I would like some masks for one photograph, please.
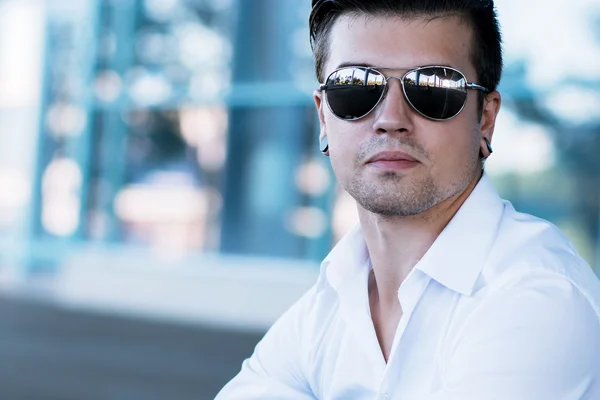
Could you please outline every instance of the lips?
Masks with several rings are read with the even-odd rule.
[[[418,162],[415,158],[406,153],[397,151],[388,151],[384,152],[381,152],[368,159],[367,163],[384,162],[396,162],[400,161],[413,162]]]

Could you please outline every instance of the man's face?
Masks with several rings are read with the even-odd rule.
[[[432,121],[418,114],[404,99],[399,79],[389,79],[386,97],[369,115],[356,121],[343,121],[333,115],[325,103],[323,92],[314,92],[321,123],[321,133],[328,137],[332,167],[339,181],[364,209],[386,216],[403,216],[420,214],[441,202],[463,192],[480,171],[479,152],[481,140],[477,109],[477,91],[469,90],[467,103],[459,116],[447,121]],[[392,17],[376,17],[360,15],[339,17],[331,30],[329,55],[324,71],[325,78],[341,64],[350,62],[398,70],[382,70],[386,75],[401,76],[410,68],[427,65],[442,65],[454,67],[463,73],[469,82],[476,81],[476,74],[471,62],[471,28],[455,18],[440,18],[429,22],[419,19],[408,20]],[[368,161],[384,151],[393,158],[400,152],[407,154],[417,162]]]

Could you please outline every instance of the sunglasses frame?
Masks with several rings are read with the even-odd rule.
[[[332,110],[326,95],[326,102],[331,113],[340,120],[347,121],[355,121],[366,117],[381,103],[386,96],[388,88],[388,81],[391,79],[398,79],[401,85],[404,98],[411,107],[415,111],[422,116],[430,120],[437,121],[447,121],[452,119],[459,115],[467,104],[467,96],[459,111],[451,117],[439,119],[430,117],[424,114],[416,108],[407,96],[404,81],[407,75],[424,69],[437,68],[447,69],[457,73],[461,76],[465,83],[465,88],[468,94],[468,89],[479,90],[489,94],[490,90],[478,84],[468,81],[465,75],[460,71],[452,67],[440,65],[430,65],[413,68],[384,68],[356,65],[348,65],[336,69],[327,76],[325,82],[329,80],[332,75],[342,70],[357,68],[378,73],[383,77],[383,83],[384,89],[377,103],[365,114],[359,117],[351,118],[341,118]],[[386,76],[382,71],[386,70],[407,70],[406,73],[400,76]],[[327,93],[328,88],[328,83],[320,83],[319,91]]]

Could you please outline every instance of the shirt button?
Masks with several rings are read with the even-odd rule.
[[[381,400],[391,400],[391,396],[387,393],[385,393],[381,395]]]

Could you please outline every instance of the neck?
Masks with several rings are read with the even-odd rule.
[[[391,217],[374,214],[359,206],[359,218],[373,268],[372,284],[370,284],[370,291],[376,290],[370,295],[375,295],[381,305],[392,306],[398,302],[397,292],[400,286],[410,272],[428,250],[474,189],[482,175],[480,171],[463,191],[447,199],[421,214],[403,217]]]

